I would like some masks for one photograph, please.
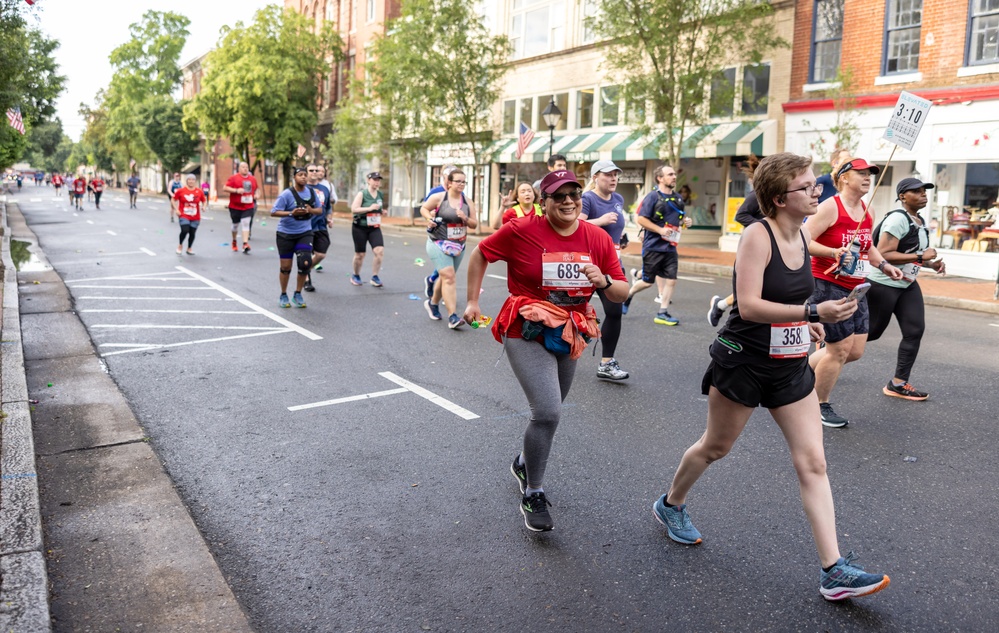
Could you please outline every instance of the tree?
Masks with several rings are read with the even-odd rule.
[[[72,141],[65,135],[60,119],[56,118],[51,121],[45,121],[33,127],[27,137],[27,147],[24,153],[24,158],[33,166],[42,168],[47,172],[61,170],[72,146]]]
[[[310,137],[318,121],[319,78],[330,73],[329,59],[339,60],[342,55],[342,41],[329,22],[317,30],[314,22],[295,12],[272,5],[258,11],[249,26],[239,22],[231,29],[223,28],[220,45],[208,54],[204,64],[206,70],[201,90],[185,108],[184,124],[190,133],[197,127],[206,138],[224,138],[229,140],[237,156],[250,163],[251,171],[256,171],[264,157],[285,163],[294,159],[299,143]]]
[[[404,0],[400,17],[389,22],[386,35],[375,37],[367,66],[371,79],[370,89],[380,104],[380,129],[385,140],[415,139],[424,146],[449,142],[466,142],[470,144],[477,165],[491,129],[489,114],[499,95],[501,79],[508,69],[506,64],[511,48],[508,37],[491,35],[472,3],[462,0]]]
[[[588,21],[596,33],[607,40],[604,64],[609,76],[622,78],[622,95],[627,104],[649,105],[654,122],[642,121],[635,128],[640,133],[667,132],[661,136],[660,154],[674,166],[678,162],[685,130],[706,122],[710,111],[705,106],[705,90],[726,66],[736,61],[759,62],[764,54],[775,47],[788,47],[787,42],[775,35],[772,22],[766,19],[774,13],[770,3],[764,0],[602,0],[599,14]]]
[[[369,155],[370,150],[367,146],[370,139],[370,129],[369,125],[371,118],[368,114],[367,105],[356,99],[348,97],[340,102],[333,118],[333,130],[321,148],[322,153],[329,161],[331,172],[328,178],[335,184],[340,185],[339,190],[345,192],[354,191],[357,168],[362,159]]]
[[[185,102],[174,102],[170,97],[148,99],[140,112],[144,120],[143,135],[146,145],[158,156],[167,172],[179,172],[198,149],[199,141],[186,132],[182,123]]]

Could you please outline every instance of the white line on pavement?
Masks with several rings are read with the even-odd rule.
[[[209,279],[181,266],[177,266],[176,269],[181,271],[221,292],[232,299],[241,303],[247,307],[252,309],[312,340],[320,340],[324,338],[298,325],[260,307],[230,290]]]
[[[456,404],[390,372],[380,372],[379,375],[401,386],[451,412],[466,420],[470,420],[479,418],[479,416]]]
[[[288,331],[288,328],[270,327],[232,326],[191,325],[155,324],[96,324],[91,326],[91,328],[114,329],[173,329],[196,330],[225,330],[258,331],[274,332],[281,331]]]
[[[297,411],[349,402],[409,392],[408,388],[398,388],[389,390],[358,395],[340,398],[308,404],[288,407],[288,411]]]
[[[292,330],[276,330],[278,331],[259,332],[248,334],[197,340],[170,344],[150,344],[139,348],[129,349],[102,354],[102,356],[118,355],[138,351],[142,351],[186,346],[204,343],[215,342],[270,335],[290,332]]]
[[[156,256],[156,253],[147,248],[143,247],[140,247],[140,251],[150,256]]]
[[[682,275],[678,275],[677,278],[682,280],[700,283],[707,284],[714,284],[716,280],[710,279],[684,276]]]
[[[488,274],[485,276],[492,278],[505,281],[507,280],[507,277],[502,276],[493,274]]]
[[[94,221],[90,220],[86,220],[86,224],[87,223],[92,225],[95,224]]]
[[[132,275],[120,276],[97,277],[68,280],[64,282],[68,284],[89,281],[118,280],[129,280],[134,279],[154,281],[173,281],[175,280],[184,281],[188,280],[180,277],[183,273],[176,271],[168,271],[166,272],[148,273]],[[175,278],[169,279],[155,276],[166,276],[171,274]]]
[[[43,200],[40,198],[30,198],[29,201],[32,202],[40,202]]]
[[[214,289],[197,286],[126,286],[104,285],[90,285],[82,284],[73,287],[77,288],[100,289],[167,289],[200,290],[209,291]]]
[[[233,299],[214,297],[132,297],[110,296],[80,296],[76,300],[103,300],[126,301],[138,300],[141,301],[228,301],[233,301]]]
[[[254,315],[259,313],[252,311],[246,311],[204,310],[167,310],[145,309],[88,309],[76,311],[79,313],[153,313],[176,314],[227,314]]]
[[[995,327],[999,327],[999,323],[991,323],[990,326]]]
[[[110,235],[115,236],[119,235],[117,233],[111,230],[107,230],[107,233]]]

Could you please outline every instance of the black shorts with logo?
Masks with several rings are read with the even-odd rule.
[[[642,275],[643,280],[647,283],[654,283],[656,276],[674,280],[677,278],[678,266],[678,256],[676,250],[667,252],[646,250],[648,251],[643,252],[642,259],[643,264]]]
[[[814,390],[815,375],[808,363],[808,357],[803,357],[774,365],[747,363],[736,363],[732,365],[721,365],[717,360],[712,359],[702,379],[702,394],[707,395],[712,385],[728,399],[745,406],[754,408],[761,406],[770,409],[777,408],[797,402],[806,397]]]

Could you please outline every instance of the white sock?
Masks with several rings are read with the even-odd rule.
[[[520,453],[517,458],[517,462],[518,466],[524,466],[525,464],[523,453]]]
[[[525,491],[524,496],[529,497],[534,494],[539,492],[543,493],[543,488],[534,488],[528,486]]]
[[[716,307],[721,310],[725,310],[729,308],[730,306],[727,300],[727,298],[722,298],[716,303]]]

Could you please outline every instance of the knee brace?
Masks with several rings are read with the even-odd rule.
[[[299,275],[300,274],[304,275],[308,273],[312,265],[312,252],[310,251],[298,250],[296,254]]]
[[[290,275],[292,268],[291,263],[291,257],[287,258],[280,258],[280,273],[286,275]]]
[[[239,223],[233,223],[231,229],[232,233],[237,233],[240,228],[241,224]]]
[[[245,218],[241,218],[239,225],[235,224],[233,226],[233,231],[237,231],[237,227],[241,227],[243,231],[250,231],[251,218],[247,217]]]

